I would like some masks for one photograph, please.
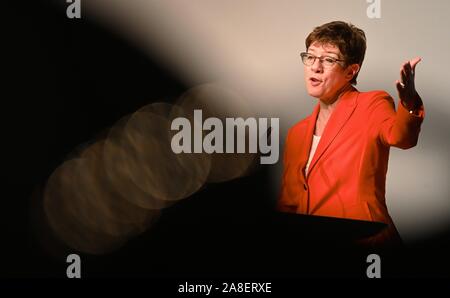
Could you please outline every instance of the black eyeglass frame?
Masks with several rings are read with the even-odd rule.
[[[341,59],[333,58],[335,57],[325,56],[319,57],[307,52],[303,52],[299,54],[304,65],[309,66],[313,65],[315,63],[316,59],[319,59],[323,66],[328,65],[323,63],[324,59],[327,58],[331,59],[334,61],[327,67],[331,67],[337,62],[345,62],[345,60]],[[307,64],[304,59],[308,56],[311,56],[315,58],[311,64]]]

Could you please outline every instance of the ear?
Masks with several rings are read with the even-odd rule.
[[[348,81],[351,81],[355,75],[359,72],[360,68],[361,67],[357,64],[352,64],[348,66],[346,70],[346,79],[348,79]]]

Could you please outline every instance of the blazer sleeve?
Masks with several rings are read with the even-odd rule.
[[[423,104],[415,113],[410,113],[400,101],[396,111],[393,98],[388,93],[384,92],[376,93],[376,98],[372,103],[370,110],[370,118],[372,123],[376,128],[379,140],[386,146],[393,146],[403,149],[407,149],[413,147],[417,144],[421,126],[424,119],[425,113]]]

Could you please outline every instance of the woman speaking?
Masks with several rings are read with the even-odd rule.
[[[335,21],[315,28],[306,39],[306,51],[300,54],[304,66],[305,82],[308,94],[319,100],[312,114],[290,128],[287,136],[284,155],[284,168],[281,193],[278,202],[278,210],[287,212],[381,222],[388,224],[388,229],[367,241],[375,245],[400,243],[400,238],[386,207],[385,194],[386,175],[388,167],[389,151],[391,146],[406,149],[413,147],[417,144],[421,124],[424,118],[424,106],[414,86],[415,67],[422,60],[418,57],[401,65],[399,80],[395,82],[399,98],[398,106],[395,110],[394,101],[389,94],[383,91],[360,92],[354,87],[365,56],[366,40],[364,32],[351,24]]]

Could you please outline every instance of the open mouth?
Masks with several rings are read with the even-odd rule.
[[[322,80],[320,80],[316,78],[311,77],[309,80],[310,80],[312,86],[317,86],[322,83]]]

